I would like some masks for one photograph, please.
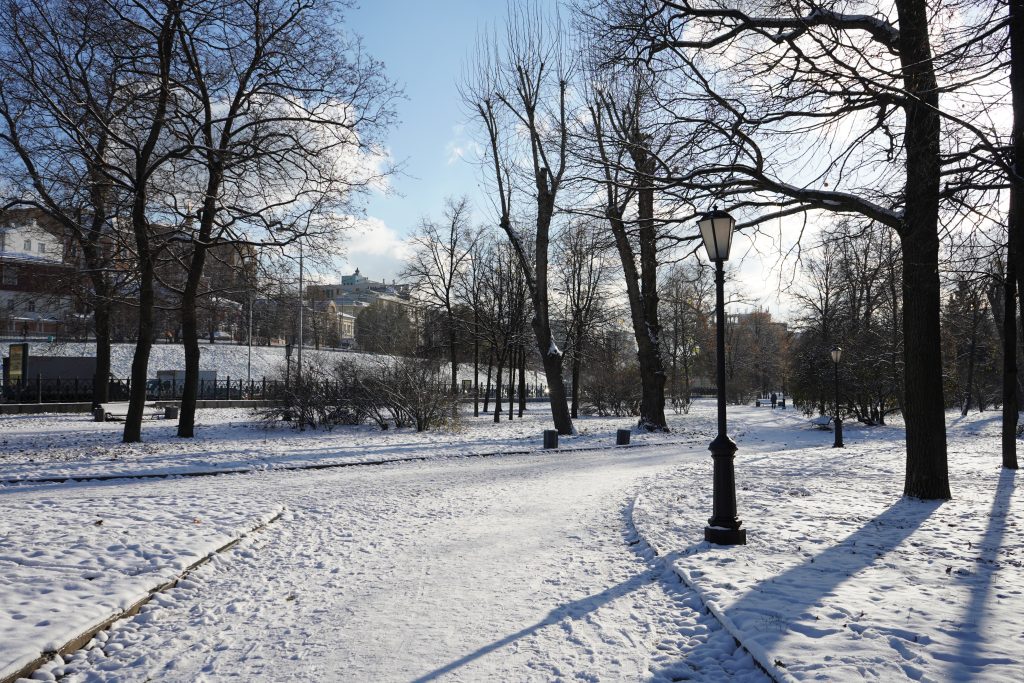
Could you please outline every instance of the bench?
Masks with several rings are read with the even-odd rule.
[[[129,406],[129,402],[118,402],[101,404],[94,412],[95,421],[125,421]],[[144,405],[143,419],[161,419],[170,417],[170,411],[154,403],[148,403]],[[176,418],[177,408],[172,407]],[[100,413],[102,413],[102,419],[100,419]]]
[[[811,420],[811,424],[815,427],[822,430],[831,431],[831,427],[832,417],[830,416],[823,415],[818,417]]]

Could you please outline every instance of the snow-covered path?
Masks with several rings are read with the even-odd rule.
[[[627,509],[640,480],[687,461],[708,456],[702,448],[669,447],[639,451],[504,457],[415,463],[342,471],[264,475],[119,485],[125,496],[165,496],[167,488],[245,507],[283,503],[288,509],[282,520],[211,562],[130,621],[126,621],[53,673],[69,674],[65,680],[376,680],[636,680],[640,679],[765,680],[761,672],[662,561],[653,561],[628,533]]]

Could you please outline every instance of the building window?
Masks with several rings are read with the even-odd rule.
[[[9,266],[3,269],[2,281],[4,285],[18,285],[18,273],[16,268]]]
[[[32,244],[31,240],[25,240],[23,246],[24,250],[27,251],[31,251],[32,245]]]
[[[29,300],[26,306],[27,311],[31,312],[35,312],[36,310],[36,305],[34,300]]]
[[[40,242],[37,246],[37,250],[39,254],[45,253],[46,249],[46,245],[45,244]]]

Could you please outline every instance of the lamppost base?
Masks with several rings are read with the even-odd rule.
[[[706,526],[704,530],[705,540],[716,545],[746,545],[746,529],[733,529],[711,526]]]

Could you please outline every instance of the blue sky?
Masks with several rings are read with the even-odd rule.
[[[346,273],[358,266],[363,274],[375,278],[395,278],[401,268],[402,240],[424,216],[441,217],[445,197],[467,194],[479,205],[477,168],[458,157],[458,150],[471,141],[461,127],[467,120],[457,90],[457,81],[472,50],[479,30],[504,20],[505,3],[500,0],[475,1],[469,0],[365,0],[359,8],[349,12],[347,27],[363,36],[367,51],[385,64],[388,76],[404,88],[406,99],[397,104],[400,122],[388,137],[388,148],[394,160],[404,164],[404,173],[391,179],[395,196],[374,195],[368,203],[366,229],[351,236],[347,246],[348,258],[338,266]],[[478,210],[479,220],[486,215]]]
[[[409,249],[404,241],[423,216],[441,218],[446,197],[468,195],[474,205],[476,225],[490,218],[486,196],[481,192],[478,168],[457,154],[472,143],[471,121],[462,104],[456,87],[465,63],[471,58],[478,32],[505,23],[506,0],[364,0],[359,8],[349,11],[346,27],[362,36],[368,53],[384,62],[389,77],[403,88],[406,98],[398,103],[399,124],[388,136],[388,149],[394,160],[404,164],[403,173],[390,180],[395,193],[370,197],[363,227],[350,234],[345,246],[347,258],[338,260],[334,272],[320,274],[321,279],[338,279],[358,267],[362,274],[373,279],[390,280],[398,277]],[[732,267],[751,300],[780,313],[786,308],[776,292],[778,274],[770,269],[775,259],[758,253],[744,235],[738,235]]]

